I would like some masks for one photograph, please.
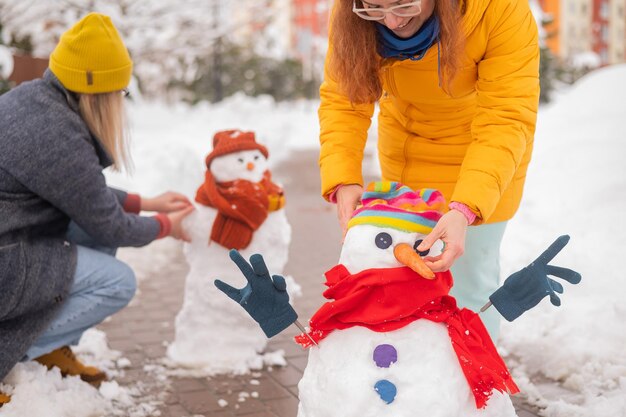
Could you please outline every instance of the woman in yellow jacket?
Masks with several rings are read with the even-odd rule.
[[[531,156],[539,94],[539,51],[537,27],[526,0],[337,0],[332,15],[324,82],[320,90],[320,165],[323,196],[336,203],[340,222],[343,229],[363,193],[362,158],[375,102],[379,101],[378,153],[383,179],[400,182],[412,188],[436,188],[443,192],[450,208],[419,248],[426,251],[439,238],[446,244],[443,254],[426,263],[435,271],[452,270],[455,280],[454,294],[461,305],[477,310],[499,285],[499,250],[506,223],[515,213],[520,203],[527,167]],[[483,318],[494,340],[498,333],[499,321],[495,311]]]

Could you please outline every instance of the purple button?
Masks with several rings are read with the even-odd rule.
[[[397,351],[392,345],[386,344],[381,344],[376,347],[373,354],[373,359],[378,367],[384,368],[388,368],[393,363],[397,362],[398,356]]]

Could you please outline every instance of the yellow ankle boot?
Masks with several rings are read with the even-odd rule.
[[[0,393],[0,408],[5,404],[11,401],[11,397],[1,392]]]
[[[79,376],[84,381],[98,387],[103,380],[104,382],[107,378],[106,374],[102,371],[95,367],[85,365],[81,362],[76,357],[69,346],[65,346],[37,358],[34,360],[50,369],[56,366],[60,369],[63,376],[69,375],[74,376]]]

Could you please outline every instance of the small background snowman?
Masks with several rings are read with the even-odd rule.
[[[197,210],[185,220],[184,226],[192,241],[185,245],[184,252],[190,268],[186,281],[183,306],[177,316],[175,340],[168,348],[167,355],[175,364],[197,369],[207,374],[228,373],[240,374],[262,367],[264,363],[275,364],[282,359],[276,355],[263,355],[268,340],[256,324],[250,321],[245,312],[222,296],[213,284],[213,278],[220,277],[235,282],[245,282],[238,269],[228,260],[228,250],[237,249],[246,254],[261,252],[265,254],[268,265],[275,271],[282,272],[287,261],[291,232],[284,210],[285,200],[282,188],[271,181],[271,175],[268,169],[268,150],[256,141],[254,133],[235,130],[228,130],[215,133],[212,152],[206,157],[207,170],[204,183],[198,188],[196,196]],[[287,286],[292,295],[299,293],[299,288],[291,278],[287,276]]]

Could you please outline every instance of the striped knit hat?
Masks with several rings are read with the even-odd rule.
[[[431,231],[446,209],[445,199],[439,191],[427,188],[415,191],[397,182],[384,182],[371,182],[362,196],[362,205],[356,209],[347,227],[366,224],[380,227],[391,228],[407,232],[417,232],[423,234],[427,234]]]

